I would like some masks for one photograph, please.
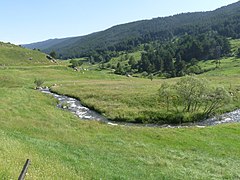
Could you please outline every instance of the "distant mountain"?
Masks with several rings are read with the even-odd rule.
[[[143,20],[115,26],[106,30],[84,36],[60,39],[54,39],[26,45],[23,45],[28,48],[32,48],[40,49],[44,52],[48,53],[53,50],[57,52],[58,56],[64,59],[78,57],[87,56],[94,51],[98,52],[105,51],[113,51],[130,50],[140,44],[157,40],[162,41],[170,40],[174,37],[177,37],[186,34],[197,34],[212,31],[217,31],[221,36],[236,38],[240,38],[240,1],[212,11],[205,12],[185,13],[167,17],[161,17],[148,20]]]
[[[33,48],[40,49],[47,49],[52,47],[58,44],[63,43],[66,41],[73,39],[71,38],[65,38],[61,39],[50,39],[45,41],[39,42],[28,44],[21,45],[23,46],[30,49],[35,49]]]

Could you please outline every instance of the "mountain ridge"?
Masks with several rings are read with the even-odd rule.
[[[238,38],[240,37],[239,27],[240,11],[240,1],[237,2],[217,9],[213,11],[199,12],[183,13],[165,17],[159,17],[148,20],[143,20],[131,22],[114,26],[105,30],[93,33],[83,36],[72,37],[60,39],[56,39],[24,45],[23,47],[40,49],[44,52],[49,53],[53,50],[56,51],[60,58],[64,59],[77,57],[88,56],[91,51],[107,51],[105,50],[115,51],[128,50],[140,44],[157,40],[163,41],[171,39],[175,36],[179,36],[187,33],[192,34],[190,33],[206,32],[211,30],[216,31],[221,35],[229,37]]]

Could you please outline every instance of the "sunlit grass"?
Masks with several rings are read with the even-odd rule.
[[[34,65],[51,64],[55,64],[46,58],[46,54],[43,53],[37,50],[31,50],[21,47],[8,43],[4,43],[0,42],[0,69],[2,65],[3,66],[5,67],[11,65]]]
[[[239,150],[240,144],[238,140],[240,136],[239,125],[227,125],[202,129],[195,128],[177,129],[169,129],[110,126],[96,122],[81,121],[73,115],[69,113],[56,108],[56,103],[52,97],[30,89],[20,88],[15,88],[8,90],[0,87],[0,94],[4,96],[1,98],[0,119],[0,140],[1,146],[0,151],[1,167],[0,165],[2,179],[16,179],[21,171],[21,169],[27,158],[31,159],[32,162],[29,168],[27,179],[82,179],[98,179],[102,178],[107,179],[112,179],[116,178],[125,179],[156,179],[167,178],[171,179],[206,178],[239,178],[239,174],[240,154]]]
[[[88,105],[100,110],[108,117],[127,117],[131,120],[147,112],[160,112],[165,110],[158,106],[157,91],[163,81],[174,82],[178,79],[164,80],[154,80],[117,76],[105,71],[84,71],[76,72],[67,67],[68,62],[64,62],[58,65],[37,65],[8,66],[0,69],[0,179],[17,179],[25,162],[28,157],[31,161],[26,179],[240,179],[240,135],[240,124],[232,124],[201,128],[196,127],[179,129],[146,128],[138,127],[111,126],[93,121],[82,121],[70,113],[56,107],[57,102],[53,97],[34,90],[34,79],[39,78],[44,80],[44,86],[51,86],[56,83],[54,90],[60,93],[75,96]],[[229,89],[239,87],[239,70],[233,66],[238,64],[239,59],[230,58],[222,60],[221,68],[200,75],[207,79],[214,85],[222,85]],[[215,65],[210,62],[200,65],[208,68]],[[237,106],[237,102],[234,102],[230,109]]]

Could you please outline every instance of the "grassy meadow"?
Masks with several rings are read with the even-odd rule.
[[[130,78],[114,75],[106,71],[85,71],[75,72],[64,63],[52,64],[48,62],[37,65],[25,59],[23,65],[15,64],[7,65],[5,58],[0,58],[0,63],[6,64],[0,71],[0,179],[17,179],[27,158],[32,161],[25,179],[240,179],[240,173],[240,124],[229,124],[203,128],[192,127],[190,128],[172,129],[114,126],[92,121],[82,121],[69,112],[56,108],[57,101],[52,97],[34,90],[34,79],[41,79],[45,81],[44,85],[49,86],[56,84],[53,90],[63,94],[68,94],[81,99],[83,103],[102,112],[106,116],[120,120],[127,117],[130,122],[135,117],[147,116],[149,112],[165,112],[158,106],[157,91],[163,81],[170,81],[174,83],[176,79],[166,80],[156,79],[152,80],[137,78]],[[227,59],[222,61],[222,72],[219,68],[202,75],[214,84],[222,84],[227,87],[231,84],[231,87],[238,87],[240,81],[239,68],[232,67],[239,63],[240,59]],[[201,65],[208,69],[211,65],[206,62]],[[228,61],[234,65],[227,71]],[[238,103],[230,105],[230,109],[236,107]]]
[[[175,123],[178,122],[175,114],[171,114],[171,112],[167,112],[166,108],[159,101],[158,90],[163,82],[176,83],[180,78],[166,79],[162,79],[156,78],[152,80],[145,78],[137,78],[114,75],[110,71],[104,70],[106,71],[82,71],[75,74],[80,75],[78,80],[60,83],[51,89],[59,93],[68,95],[80,99],[82,103],[93,109],[94,109],[103,114],[111,120],[121,121],[151,123],[160,123],[162,124],[171,122]],[[221,59],[221,65],[217,68],[214,60],[204,61],[200,62],[199,64],[206,73],[199,75],[200,78],[208,79],[210,86],[217,87],[223,87],[228,91],[234,93],[233,101],[226,104],[217,112],[220,113],[233,110],[240,107],[240,82],[240,58],[230,57]],[[99,74],[93,77],[95,73]]]

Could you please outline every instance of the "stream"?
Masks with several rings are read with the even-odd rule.
[[[79,100],[63,95],[61,95],[51,92],[49,88],[40,88],[39,90],[43,93],[52,95],[52,96],[58,100],[58,102],[57,107],[63,109],[67,110],[71,112],[83,120],[94,120],[106,123],[107,124],[115,126],[117,125],[128,126],[150,127],[175,128],[190,127],[196,126],[194,127],[202,128],[200,127],[210,126],[227,123],[233,123],[240,122],[240,109],[211,118],[205,120],[200,122],[194,123],[184,123],[180,125],[171,125],[165,124],[167,125],[146,124],[134,123],[118,122],[114,122],[107,119],[107,118],[100,114],[82,105]]]

